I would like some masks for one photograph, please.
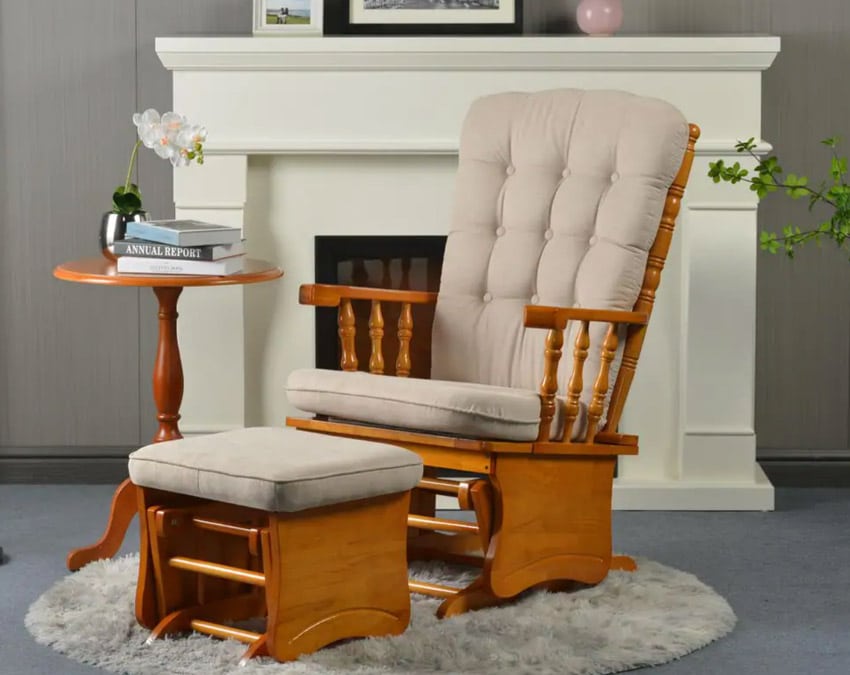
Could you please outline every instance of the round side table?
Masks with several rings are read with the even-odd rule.
[[[152,288],[158,300],[159,337],[153,372],[153,394],[157,410],[158,428],[152,442],[160,442],[182,438],[178,425],[180,405],[182,401],[184,381],[177,336],[177,301],[184,287],[238,285],[263,282],[280,278],[284,274],[281,269],[265,261],[248,258],[242,272],[223,276],[119,274],[114,262],[101,257],[92,257],[62,263],[54,269],[53,274],[58,279],[79,283]],[[120,547],[137,507],[134,485],[127,478],[117,489],[113,497],[108,523],[101,539],[93,545],[72,550],[67,556],[67,567],[73,571],[93,560],[112,557]]]

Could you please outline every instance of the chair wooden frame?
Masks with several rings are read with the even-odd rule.
[[[417,431],[403,431],[326,419],[287,418],[287,425],[307,431],[388,442],[419,453],[426,466],[426,474],[414,492],[408,523],[411,529],[408,550],[410,558],[436,558],[481,565],[481,575],[463,590],[410,580],[410,590],[444,598],[437,615],[443,617],[505,602],[531,587],[568,588],[576,582],[595,584],[604,579],[610,569],[636,569],[633,559],[611,555],[611,495],[617,456],[638,454],[638,437],[619,433],[618,425],[633,379],[693,161],[695,144],[700,134],[699,126],[690,125],[688,144],[679,170],[669,189],[655,240],[649,252],[642,286],[632,311],[536,306],[525,306],[525,327],[547,329],[540,395],[540,426],[536,442],[508,442],[439,436]],[[371,300],[369,327],[371,341],[370,372],[384,375],[382,302],[399,302],[402,307],[397,329],[399,351],[394,374],[403,378],[410,373],[410,344],[413,334],[411,305],[436,303],[438,293],[325,285],[303,285],[298,298],[302,304],[337,308],[342,371],[356,371],[354,300]],[[583,369],[590,345],[589,328],[592,321],[609,324],[600,348],[601,361],[588,407],[586,432],[577,440],[570,433],[579,413],[579,398],[584,386]],[[556,402],[558,374],[567,323],[579,322],[566,394],[565,432],[561,441],[549,441]],[[434,517],[435,494],[457,496],[461,508],[475,511],[476,524]],[[440,468],[485,474],[486,478],[455,482],[434,477]],[[622,330],[626,333],[621,363],[605,413],[611,368]]]

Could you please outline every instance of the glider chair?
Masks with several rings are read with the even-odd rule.
[[[388,442],[419,453],[427,469],[414,494],[409,517],[408,556],[481,565],[480,577],[463,589],[409,580],[410,590],[444,598],[437,615],[443,617],[504,602],[533,587],[557,589],[601,582],[612,568],[635,569],[632,559],[611,555],[611,494],[617,456],[638,454],[638,437],[620,433],[618,425],[635,371],[700,131],[667,102],[615,91],[562,90],[490,95],[474,102],[463,126],[454,207],[438,293],[321,285],[301,286],[300,303],[337,308],[342,370],[303,369],[291,372],[286,388],[291,404],[314,417],[287,419],[288,425],[307,431]],[[415,339],[411,305],[435,302],[430,379],[410,378],[410,342]],[[401,303],[395,376],[385,373],[383,303]],[[355,320],[352,301],[371,300],[369,361],[355,354]],[[435,494],[454,496],[477,517],[475,523],[434,517]],[[469,480],[439,478],[445,468]],[[567,337],[566,367],[558,369]]]

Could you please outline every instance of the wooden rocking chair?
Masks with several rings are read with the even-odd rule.
[[[634,560],[611,554],[611,494],[617,456],[638,454],[638,438],[619,433],[618,425],[633,378],[689,173],[699,129],[666,102],[615,91],[558,90],[488,96],[473,103],[462,132],[455,203],[439,293],[320,285],[301,286],[300,303],[338,309],[342,370],[293,370],[287,384],[290,403],[314,415],[312,419],[288,418],[288,425],[309,431],[390,442],[419,453],[427,471],[414,494],[409,521],[409,558],[435,558],[481,565],[481,575],[464,589],[410,580],[410,590],[445,598],[438,611],[440,618],[504,602],[533,587],[556,589],[601,582],[610,569],[635,569]],[[412,304],[436,303],[432,335],[431,379],[411,378]],[[384,374],[382,303],[401,302],[395,378]],[[371,300],[369,373],[358,371],[352,301]],[[435,494],[456,496],[462,508],[475,512],[476,523],[434,517]],[[558,372],[566,331],[574,346],[571,373]],[[441,468],[483,476],[467,480],[439,479]]]

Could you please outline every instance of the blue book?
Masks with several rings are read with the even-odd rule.
[[[242,235],[241,228],[224,226],[193,220],[159,220],[157,221],[132,221],[127,224],[126,235],[130,237],[176,246],[200,246],[230,244],[241,241]]]

